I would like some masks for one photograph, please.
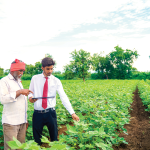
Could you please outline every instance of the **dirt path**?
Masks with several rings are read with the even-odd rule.
[[[127,124],[123,127],[127,129],[128,136],[127,134],[122,133],[118,136],[122,137],[126,138],[125,139],[128,143],[128,145],[121,145],[118,147],[114,147],[113,145],[114,150],[150,150],[150,118],[149,120],[150,113],[146,112],[145,110],[145,106],[143,106],[142,100],[140,98],[138,93],[138,89],[136,89],[135,93],[134,91],[134,96],[133,98],[134,100],[131,106],[132,110],[133,109],[130,114],[131,116],[130,120],[130,124]]]

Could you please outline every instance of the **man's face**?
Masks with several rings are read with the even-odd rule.
[[[19,70],[17,71],[13,71],[12,74],[13,76],[16,80],[21,79],[21,78],[23,74],[24,70]]]
[[[53,65],[50,66],[42,67],[43,72],[46,77],[51,75],[53,71]]]

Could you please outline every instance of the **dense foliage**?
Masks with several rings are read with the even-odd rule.
[[[143,80],[139,82],[138,87],[141,99],[142,99],[143,105],[145,105],[147,109],[145,110],[150,112],[150,80],[146,80],[146,82]]]
[[[66,125],[68,130],[66,135],[59,135],[59,141],[54,143],[48,143],[52,146],[59,146],[63,149],[61,146],[63,145],[64,149],[80,149],[82,150],[87,149],[94,150],[100,148],[104,150],[111,150],[112,145],[118,145],[122,143],[126,143],[126,141],[118,136],[119,131],[126,133],[126,130],[122,127],[129,122],[129,118],[130,118],[128,110],[132,102],[133,91],[134,91],[139,81],[137,80],[87,80],[85,83],[79,80],[67,80],[63,81],[62,79],[62,83],[65,91],[68,96],[75,111],[80,118],[80,122],[73,122],[75,126],[70,126],[69,124],[72,120],[71,116],[64,107],[61,102],[58,94],[57,97],[57,103],[56,107],[58,124],[58,128],[60,128],[62,124]],[[31,146],[37,147],[36,143],[33,142],[32,125],[33,104],[29,103],[28,108],[28,115],[29,127],[27,131],[27,135],[26,139],[27,143],[22,146]],[[48,131],[46,127],[44,127],[43,134],[45,137],[49,137]],[[23,81],[24,88],[28,88],[30,81]],[[47,139],[43,137],[46,143]],[[17,142],[13,141],[15,142],[10,144],[14,144]],[[2,128],[0,133],[2,134]],[[1,108],[2,111],[2,105]]]

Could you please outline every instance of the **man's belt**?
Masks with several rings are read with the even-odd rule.
[[[34,112],[39,113],[46,113],[50,111],[51,110],[55,110],[54,106],[53,108],[49,108],[44,110],[34,110]]]

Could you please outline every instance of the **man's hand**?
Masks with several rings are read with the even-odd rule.
[[[29,92],[33,93],[33,92],[27,89],[22,89],[17,91],[16,92],[16,98],[20,96],[21,94],[27,96],[31,93]]]
[[[22,89],[18,92],[20,92],[20,94],[27,96],[31,93],[29,92],[33,93],[33,92],[27,89]]]
[[[73,120],[76,120],[77,122],[81,120],[79,118],[75,113],[73,114],[72,115]]]
[[[29,100],[32,104],[33,103],[37,101],[39,99],[31,99],[34,97],[30,97]]]

